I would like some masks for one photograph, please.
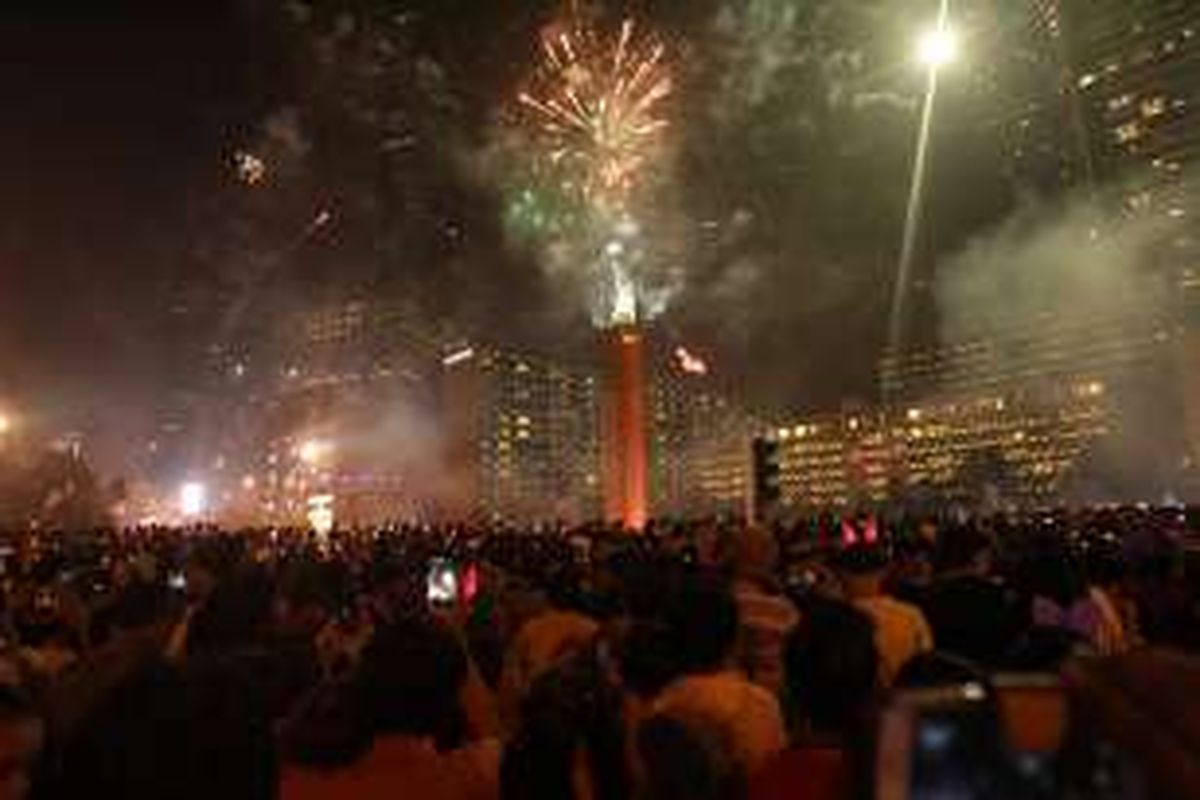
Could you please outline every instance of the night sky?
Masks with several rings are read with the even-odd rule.
[[[6,5],[0,13],[0,93],[6,100],[0,132],[0,391],[56,417],[101,426],[151,410],[174,373],[172,338],[182,311],[193,328],[235,333],[267,314],[348,289],[416,297],[426,313],[541,348],[586,337],[583,308],[546,280],[534,254],[505,244],[502,194],[472,168],[528,64],[537,32],[557,6],[548,2],[450,0],[333,2],[310,7],[267,0],[212,0],[201,3],[98,3],[90,10]],[[671,46],[679,87],[671,107],[681,280],[662,323],[715,361],[759,408],[812,408],[871,398],[901,223],[919,77],[896,48],[910,39],[914,15],[885,2],[647,1],[625,6]],[[930,213],[937,218],[921,260],[931,263],[1004,213],[992,145],[950,97],[944,159],[936,167]],[[230,158],[243,147],[268,155],[271,185],[251,198],[231,177]],[[374,60],[359,45],[377,33],[391,42],[384,78],[361,79]],[[307,221],[327,208],[336,221],[295,244]]]

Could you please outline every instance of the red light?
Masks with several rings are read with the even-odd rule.
[[[472,563],[467,565],[463,572],[461,586],[462,600],[467,604],[472,604],[477,596],[479,588],[479,572],[476,564]]]

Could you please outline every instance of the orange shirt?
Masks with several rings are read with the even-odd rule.
[[[853,605],[871,618],[875,626],[875,641],[880,661],[880,676],[882,685],[890,686],[901,669],[911,658],[934,649],[934,644],[931,629],[924,615],[919,608],[884,595],[855,599]]]
[[[543,613],[526,622],[519,631],[506,656],[502,672],[500,688],[500,712],[505,728],[511,730],[516,726],[520,704],[529,688],[538,677],[560,664],[571,655],[586,646],[600,631],[599,625],[590,618],[574,612],[551,610]]]
[[[733,670],[705,675],[691,675],[679,679],[666,688],[653,703],[653,711],[686,720],[692,714],[712,721],[727,730],[741,762],[751,776],[785,748],[786,736],[778,701],[773,694]]]

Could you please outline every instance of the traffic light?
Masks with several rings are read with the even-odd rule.
[[[779,442],[766,438],[756,438],[753,443],[754,512],[755,518],[762,519],[781,499],[780,481]]]

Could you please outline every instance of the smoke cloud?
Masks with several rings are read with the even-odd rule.
[[[1179,186],[1151,193],[1127,188],[1150,184],[1133,182],[1096,192],[1080,193],[1057,205],[1030,204],[944,262],[939,268],[934,291],[940,320],[939,343],[944,352],[963,342],[987,342],[998,372],[1014,375],[1029,368],[1031,348],[1052,348],[1057,341],[1077,359],[1060,365],[1064,373],[1073,370],[1101,379],[1112,389],[1116,423],[1112,435],[1101,441],[1079,469],[1086,474],[1076,489],[1090,500],[1157,500],[1173,490],[1184,446],[1177,366],[1171,344],[1174,335],[1173,308],[1188,240],[1185,212],[1195,187]],[[1061,374],[1038,374],[1026,385],[1030,398],[1061,389]],[[1103,359],[1080,354],[1093,346],[1105,347]]]

